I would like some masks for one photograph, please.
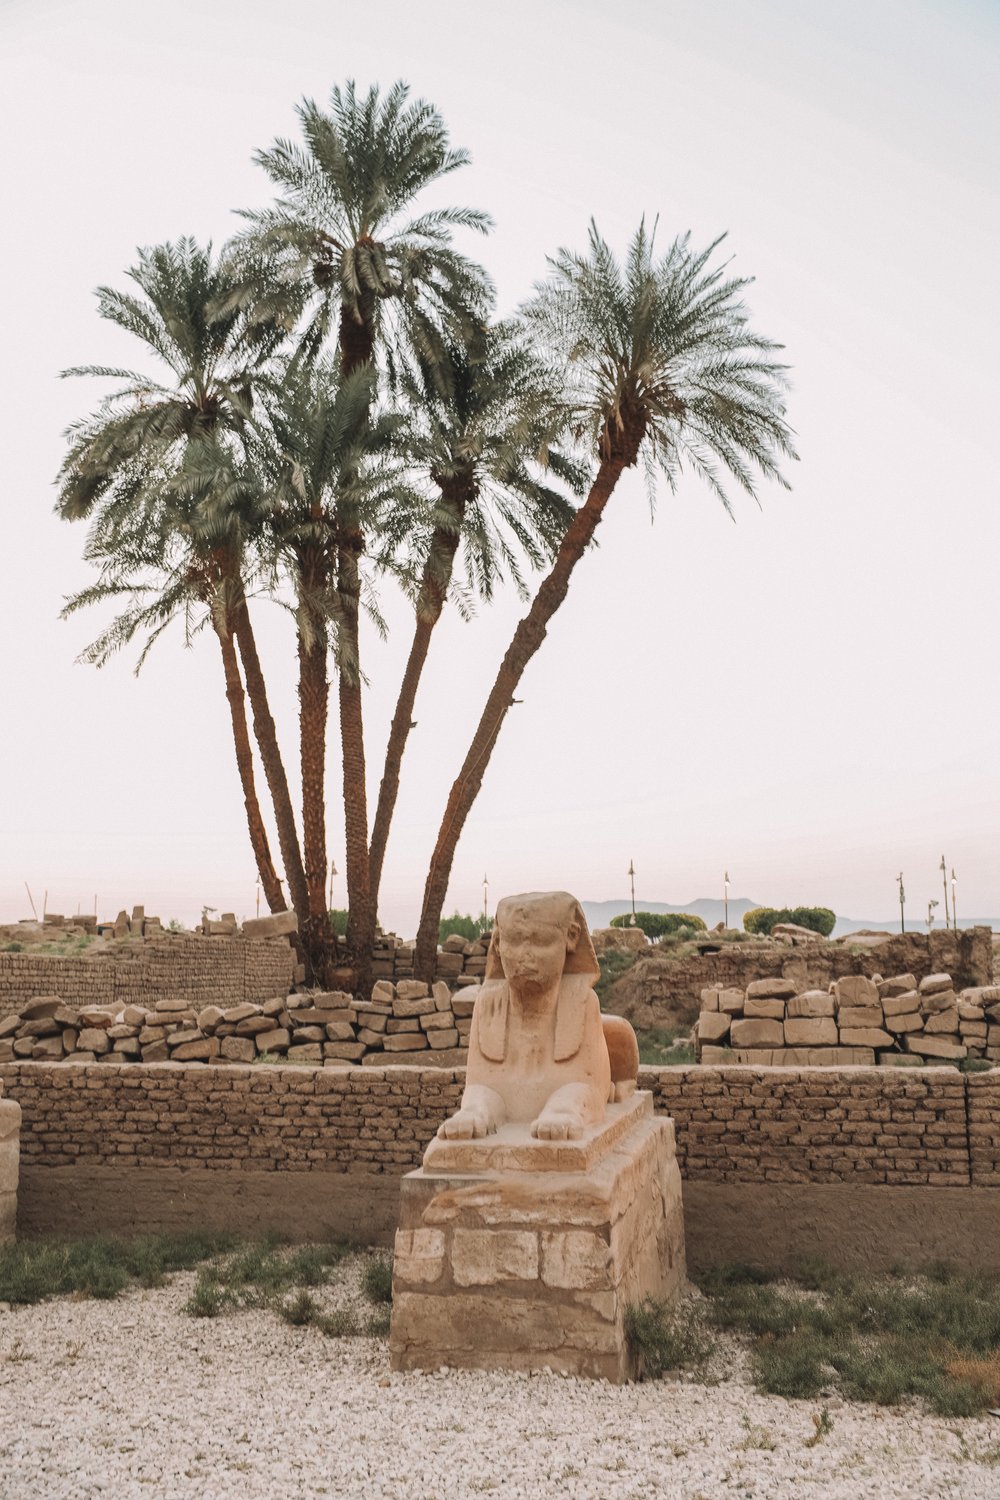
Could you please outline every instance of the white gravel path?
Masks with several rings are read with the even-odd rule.
[[[184,1273],[156,1291],[136,1291],[110,1303],[66,1299],[0,1312],[0,1497],[4,1500],[216,1500],[309,1500],[316,1496],[373,1500],[460,1500],[478,1495],[573,1500],[668,1497],[672,1500],[832,1500],[941,1500],[1000,1500],[1000,1420],[942,1420],[912,1407],[899,1411],[830,1402],[833,1431],[807,1449],[819,1403],[758,1396],[737,1373],[717,1386],[660,1383],[620,1388],[546,1375],[390,1374],[386,1343],[366,1338],[328,1339],[313,1329],[290,1328],[270,1312],[238,1311],[208,1322],[181,1315],[195,1277]],[[361,1256],[347,1266],[356,1283]],[[350,1286],[333,1300],[354,1298]]]

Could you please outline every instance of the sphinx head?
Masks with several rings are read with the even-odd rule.
[[[599,976],[599,969],[583,911],[575,897],[566,892],[525,893],[505,898],[498,903],[486,968],[486,979],[505,977],[523,995],[539,994],[552,989],[564,974],[586,974],[593,984]]]

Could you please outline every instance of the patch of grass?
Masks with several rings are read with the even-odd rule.
[[[392,1262],[385,1257],[379,1256],[368,1263],[362,1275],[362,1290],[369,1301],[375,1304],[392,1304]]]
[[[813,1413],[814,1433],[805,1440],[804,1447],[811,1448],[817,1446],[832,1430],[834,1424],[827,1407],[823,1406],[819,1412]]]
[[[25,948],[24,944],[18,941],[11,941],[4,945],[0,951],[11,953],[16,953],[23,952]]]
[[[365,1333],[372,1337],[386,1337],[390,1331],[391,1313],[389,1307],[381,1307],[370,1314],[365,1323]]]
[[[211,1273],[203,1270],[199,1276],[192,1294],[183,1307],[183,1311],[192,1317],[207,1318],[216,1318],[233,1305],[233,1298],[231,1293],[219,1283]]]
[[[71,1295],[111,1300],[136,1281],[145,1288],[159,1286],[170,1272],[190,1268],[233,1245],[235,1236],[220,1233],[147,1235],[128,1240],[114,1237],[95,1237],[79,1240],[51,1238],[26,1239],[0,1246],[0,1300],[16,1304],[34,1304],[51,1295]]]
[[[852,1276],[807,1263],[791,1285],[769,1282],[746,1268],[725,1268],[704,1275],[699,1282],[709,1299],[708,1320],[715,1326],[738,1333],[748,1339],[755,1378],[760,1390],[788,1397],[811,1398],[835,1384],[845,1398],[892,1406],[910,1395],[924,1398],[940,1416],[968,1416],[1000,1401],[1000,1280],[937,1267],[919,1276]]]
[[[695,1058],[694,1048],[688,1044],[675,1046],[676,1039],[681,1036],[687,1037],[690,1033],[690,1027],[681,1026],[676,1028],[652,1028],[647,1031],[637,1033],[640,1062],[648,1066],[676,1065],[693,1062]]]
[[[627,1340],[635,1361],[639,1380],[658,1379],[666,1373],[678,1370],[702,1371],[714,1347],[700,1318],[691,1307],[678,1310],[663,1302],[649,1299],[638,1305],[631,1305],[626,1309],[625,1330]]]
[[[339,1309],[329,1314],[321,1314],[314,1320],[317,1328],[324,1336],[334,1338],[357,1336],[360,1330],[356,1319],[353,1314],[343,1309]]]
[[[280,1303],[278,1309],[281,1316],[286,1322],[293,1326],[306,1326],[316,1322],[320,1310],[311,1293],[303,1288],[299,1290],[290,1301]]]

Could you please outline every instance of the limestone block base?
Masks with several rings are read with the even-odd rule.
[[[624,1135],[612,1125],[610,1148],[585,1170],[545,1170],[554,1143],[539,1143],[541,1170],[500,1168],[463,1171],[418,1169],[403,1179],[394,1265],[390,1350],[393,1369],[471,1368],[556,1371],[620,1382],[633,1373],[624,1330],[626,1307],[649,1297],[671,1301],[679,1294],[685,1278],[684,1225],[672,1120],[653,1116],[650,1095],[638,1095],[639,1109],[630,1102],[631,1127]],[[483,1142],[484,1158],[496,1160],[494,1148]],[[522,1159],[530,1137],[523,1126]],[[463,1143],[465,1153],[480,1143]]]
[[[0,1241],[14,1239],[17,1209],[17,1192],[19,1169],[19,1136],[21,1120],[21,1108],[15,1101],[0,1098]]]

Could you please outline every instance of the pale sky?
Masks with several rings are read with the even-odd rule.
[[[996,692],[1000,526],[996,473],[998,158],[1000,8],[984,0],[652,0],[512,0],[490,7],[452,1],[176,0],[167,8],[121,0],[0,0],[0,106],[4,152],[3,542],[0,558],[0,922],[30,915],[24,883],[55,912],[131,906],[191,921],[204,904],[251,916],[257,892],[216,648],[207,634],[185,652],[179,630],[160,641],[138,681],[124,656],[99,672],[74,661],[104,621],[95,611],[59,622],[62,597],[89,582],[82,527],[57,522],[52,509],[64,427],[98,403],[98,382],[56,380],[66,365],[140,360],[126,339],[97,318],[93,288],[123,282],[137,247],[188,234],[222,243],[239,225],[232,211],[269,197],[252,152],[296,131],[294,103],[354,76],[361,88],[402,77],[439,108],[473,164],[447,181],[440,198],[488,209],[497,230],[476,249],[498,284],[502,312],[522,301],[558,246],[583,247],[590,215],[620,251],[642,215],[659,216],[662,240],[689,228],[698,244],[727,229],[734,271],[757,278],[748,296],[756,327],[785,343],[794,378],[788,407],[801,455],[789,493],[763,485],[760,506],[736,496],[736,525],[695,481],[661,494],[652,525],[639,477],[621,484],[508,720],[458,851],[447,910],[481,908],[484,872],[492,894],[560,886],[590,901],[626,896],[632,858],[640,900],[678,902],[720,893],[725,868],[737,894],[772,904],[824,903],[846,916],[891,917],[901,867],[914,924],[939,889],[941,852],[959,875],[959,916],[1000,914],[1000,695]],[[520,608],[511,592],[469,624],[447,617],[438,631],[417,709],[383,887],[383,922],[412,935],[440,813]],[[367,640],[370,791],[373,797],[410,626],[405,604],[389,598],[390,641]],[[262,603],[257,623],[288,769],[296,766],[294,647],[288,623]],[[344,868],[335,734],[331,734],[328,802],[332,857]]]

